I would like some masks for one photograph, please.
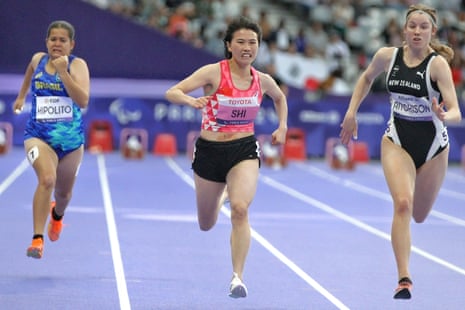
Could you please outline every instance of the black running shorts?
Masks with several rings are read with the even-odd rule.
[[[195,143],[194,156],[192,164],[192,168],[197,175],[203,178],[211,181],[225,183],[226,181],[226,177],[231,168],[241,161],[251,159],[258,159],[260,164],[260,151],[259,144],[255,136],[250,136],[231,141],[221,142],[213,141],[209,141],[199,137]]]

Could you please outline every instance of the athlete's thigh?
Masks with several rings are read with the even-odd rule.
[[[447,148],[432,159],[426,162],[423,166],[418,169],[416,182],[414,202],[416,206],[420,206],[431,207],[435,200],[445,177],[448,165],[449,148]]]
[[[41,176],[45,174],[55,174],[58,163],[58,158],[55,152],[47,143],[40,139],[36,138],[30,138],[24,141],[24,148],[28,159],[30,163],[35,171],[37,175]]]
[[[388,138],[383,137],[381,144],[381,160],[386,181],[390,191],[394,199],[409,197],[413,199],[413,196],[415,187],[416,169],[413,161],[406,151],[399,146],[394,144]]]
[[[247,203],[245,204],[250,204],[253,199],[256,192],[258,178],[259,172],[259,164],[258,159],[252,159],[250,160],[244,160],[235,165],[228,173],[227,178],[228,193],[229,199],[233,205],[237,201],[241,201]]]
[[[221,197],[225,189],[226,183],[215,182],[203,178],[194,173],[194,180],[196,192],[197,209],[199,213],[207,213],[216,212],[218,208],[218,204]]]
[[[56,188],[57,190],[70,191],[74,184],[83,156],[83,146],[82,146],[70,153],[65,156],[59,161],[57,169],[57,181]]]

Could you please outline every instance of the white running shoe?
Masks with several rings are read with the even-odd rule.
[[[233,273],[233,277],[230,284],[230,291],[229,296],[233,298],[243,298],[247,296],[247,289],[245,285],[236,273]]]

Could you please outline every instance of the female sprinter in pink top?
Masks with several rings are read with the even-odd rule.
[[[254,121],[260,106],[262,96],[266,93],[274,102],[279,120],[279,126],[272,134],[272,142],[276,144],[284,144],[287,130],[287,103],[286,98],[272,77],[253,68],[252,64],[256,57],[261,39],[261,29],[257,24],[241,16],[229,25],[224,38],[225,55],[226,59],[217,63],[205,65],[167,91],[166,98],[172,103],[188,105],[203,111],[200,136],[196,142],[192,166],[194,173],[199,227],[202,231],[210,230],[215,224],[221,207],[225,199],[226,187],[231,209],[232,232],[231,237],[231,249],[233,272],[229,296],[234,298],[247,297],[247,289],[242,281],[242,277],[246,258],[249,249],[251,236],[248,220],[248,210],[256,191],[260,162],[260,149],[254,134]],[[195,98],[187,94],[202,87],[206,96]]]

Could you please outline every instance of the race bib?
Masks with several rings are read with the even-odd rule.
[[[40,122],[49,122],[68,121],[72,121],[73,117],[73,103],[70,97],[48,96],[42,96],[36,98],[36,120]]]
[[[432,120],[432,113],[431,105],[427,98],[417,98],[417,97],[399,94],[393,94],[391,97],[392,110],[397,117],[409,120],[418,121],[425,121]]]
[[[235,125],[246,124],[250,123],[254,121],[259,110],[259,104],[257,96],[249,97],[230,97],[219,94],[217,96],[218,104],[217,121],[219,124],[230,125]]]

